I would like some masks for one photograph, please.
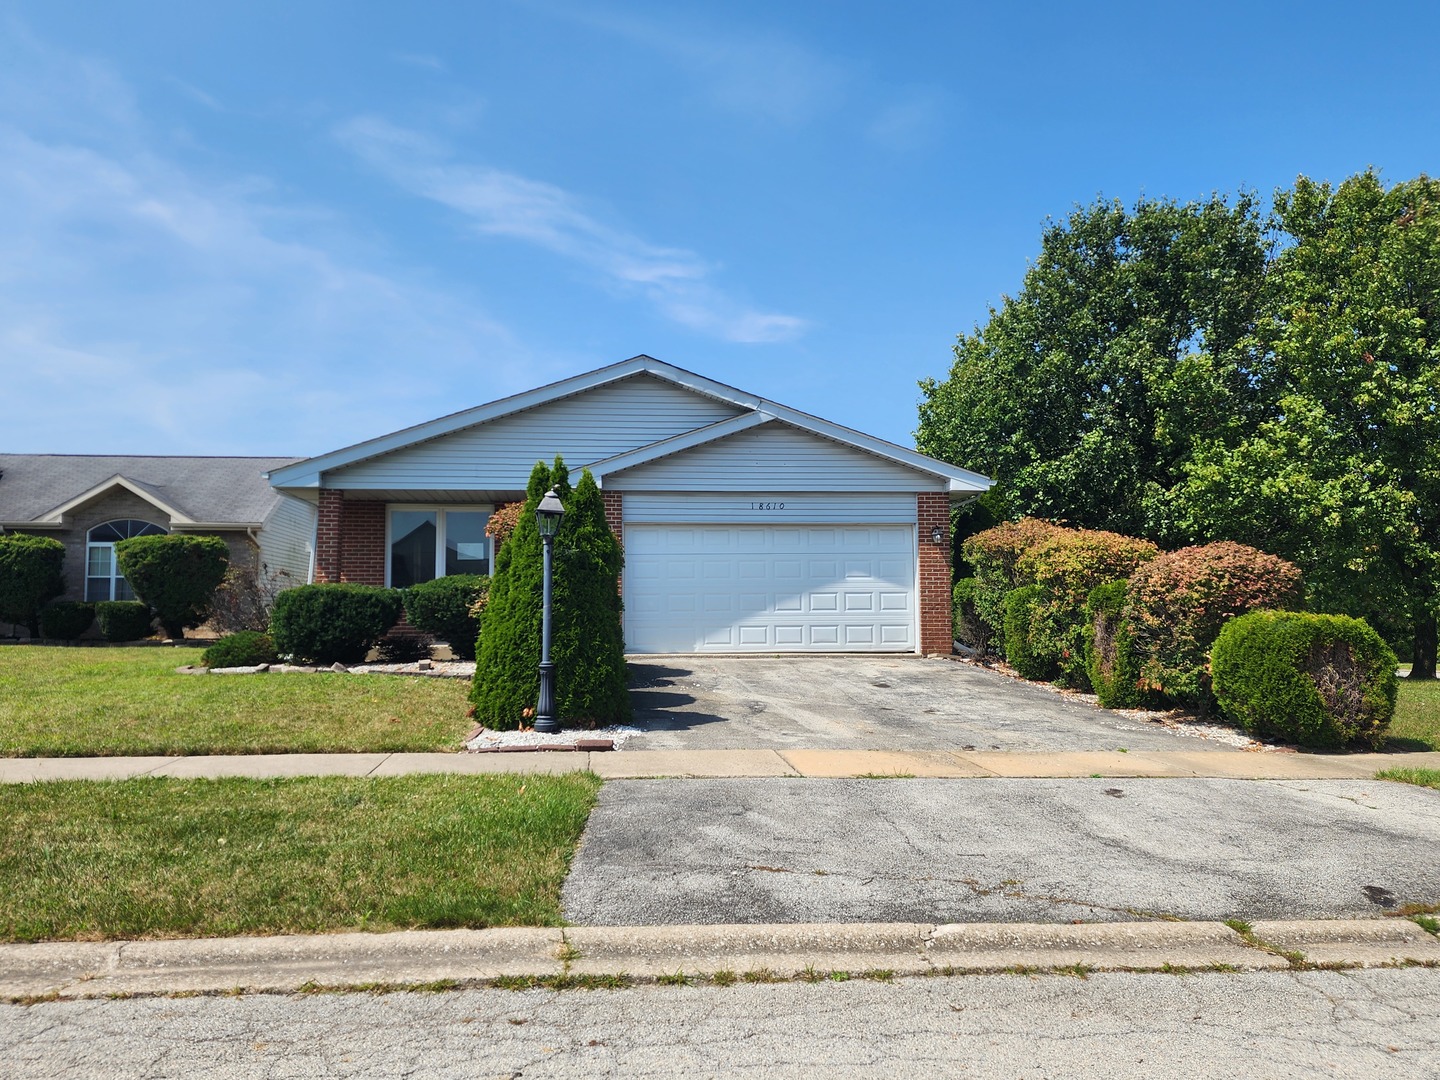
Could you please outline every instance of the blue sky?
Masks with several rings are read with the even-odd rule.
[[[1245,186],[1265,194],[1303,174],[1337,181],[1372,164],[1393,182],[1437,167],[1440,4],[1395,2],[1372,10],[1335,3],[1086,4],[550,2],[9,2],[0,0],[0,449],[10,452],[314,454],[642,353],[910,446],[921,378],[947,372],[953,341],[1019,284],[1045,221],[1097,196],[1192,198]]]

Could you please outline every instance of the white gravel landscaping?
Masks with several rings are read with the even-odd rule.
[[[582,729],[567,729],[555,734],[543,734],[531,730],[499,731],[483,730],[464,745],[470,750],[479,750],[507,746],[528,746],[571,745],[579,739],[609,739],[613,744],[613,749],[620,750],[625,740],[633,735],[642,734],[642,729],[626,726],[613,726],[594,730]]]

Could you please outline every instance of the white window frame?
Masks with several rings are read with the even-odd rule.
[[[86,529],[85,566],[85,575],[81,594],[90,603],[116,600],[116,582],[126,580],[118,567],[118,559],[114,550],[117,541],[90,541],[90,535],[94,530],[117,521],[138,520],[151,527],[162,530],[163,534],[169,535],[169,529],[162,525],[142,518],[114,518],[99,522]],[[93,600],[89,598],[91,581],[100,579],[100,575],[91,575],[90,570],[91,551],[96,549],[108,549],[109,557],[108,596]]]
[[[445,576],[445,558],[447,537],[446,516],[449,511],[461,512],[482,513],[492,517],[495,509],[493,504],[456,504],[388,503],[385,512],[385,535],[384,558],[386,587],[392,587],[391,580],[392,511],[436,512],[436,580]],[[495,552],[493,539],[487,535],[485,539],[487,546],[487,560],[493,573]]]

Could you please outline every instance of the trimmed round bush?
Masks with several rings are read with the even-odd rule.
[[[1141,703],[1141,690],[1139,684],[1139,666],[1135,658],[1129,625],[1123,616],[1127,593],[1127,582],[1115,581],[1098,586],[1089,593],[1086,606],[1085,649],[1088,677],[1101,706],[1108,708],[1137,708]]]
[[[478,620],[471,614],[480,600],[489,593],[490,578],[484,575],[451,575],[403,589],[403,602],[407,621],[418,630],[448,643],[457,660],[473,660],[479,631]]]
[[[1002,627],[1004,620],[1007,595],[1017,587],[1034,582],[1020,574],[1018,567],[1021,557],[1031,548],[1064,530],[1060,527],[1039,519],[1026,518],[1016,522],[1008,522],[974,534],[964,541],[961,549],[963,557],[973,568],[976,583],[973,601],[978,616],[992,627]]]
[[[52,604],[42,610],[40,620],[42,636],[48,639],[74,641],[85,633],[95,621],[95,605],[88,603],[61,601]]]
[[[1160,551],[1154,543],[1103,530],[1059,529],[1051,537],[1029,548],[1020,558],[1016,572],[1044,590],[1036,603],[1031,632],[1031,649],[1037,654],[1053,656],[1059,669],[1058,681],[1065,685],[1082,689],[1089,688],[1085,649],[1086,604],[1091,591],[1100,585],[1128,577],[1139,565],[1154,558]]]
[[[1255,610],[1296,610],[1303,604],[1304,587],[1301,572],[1293,563],[1242,544],[1224,541],[1167,552],[1139,566],[1129,577],[1124,615],[1139,666],[1138,675],[1144,688],[1172,700],[1206,710],[1211,702],[1209,652],[1226,621]]]
[[[213,536],[167,534],[135,537],[117,542],[114,550],[118,567],[137,597],[152,608],[169,638],[183,638],[185,628],[199,626],[208,616],[212,596],[224,578],[229,562],[229,548],[223,539]]]
[[[1211,662],[1213,689],[1222,713],[1253,735],[1276,738],[1313,748],[1338,749],[1357,742],[1379,749],[1394,712],[1397,690],[1396,657],[1385,642],[1365,621],[1345,616],[1263,611],[1236,617],[1224,625],[1214,646]]]
[[[992,626],[980,617],[975,605],[975,598],[980,586],[975,578],[961,578],[956,581],[952,591],[952,619],[955,639],[974,650],[983,657],[989,650],[996,633]]]
[[[273,641],[268,634],[254,631],[240,631],[221,638],[205,649],[201,661],[204,666],[214,668],[251,667],[275,662],[277,655]]]
[[[277,652],[295,659],[320,664],[363,662],[369,650],[399,619],[403,605],[399,590],[353,584],[312,584],[285,590],[277,596],[272,614],[271,635]]]
[[[1004,636],[1007,659],[1016,672],[1024,678],[1034,681],[1047,681],[1055,674],[1057,656],[1037,647],[1035,624],[1038,606],[1043,596],[1043,589],[1037,585],[1027,585],[1011,591],[1006,598],[1004,621]]]
[[[150,636],[154,617],[147,604],[137,601],[100,601],[95,604],[95,614],[102,637],[108,642],[125,642],[139,640]]]
[[[0,537],[0,620],[26,626],[31,637],[38,637],[40,633],[39,616],[45,605],[64,591],[62,568],[65,552],[64,545],[56,539],[21,533],[2,533]]]

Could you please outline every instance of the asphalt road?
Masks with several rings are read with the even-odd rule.
[[[1409,902],[1440,902],[1440,791],[1378,781],[1262,781],[1206,779],[720,780],[612,781],[603,788],[562,895],[566,919],[584,925],[884,921],[941,922],[1127,920],[1148,914],[1195,919],[1279,919],[1372,916]]]
[[[907,656],[789,656],[631,658],[628,664],[635,725],[645,733],[627,740],[626,749],[880,749],[1048,751],[1079,750],[1190,750],[1231,748],[1204,739],[1179,737],[1171,730],[958,661]]]
[[[337,1077],[477,1078],[735,1076],[796,1077],[906,1076],[1154,1078],[1414,1078],[1440,1075],[1440,970],[1412,969],[1335,972],[1174,975],[1000,976],[905,979],[900,981],[688,987],[645,986],[613,991],[505,991],[111,1000],[0,1006],[0,1059],[7,1080],[178,1080],[189,1077],[326,1080]]]

